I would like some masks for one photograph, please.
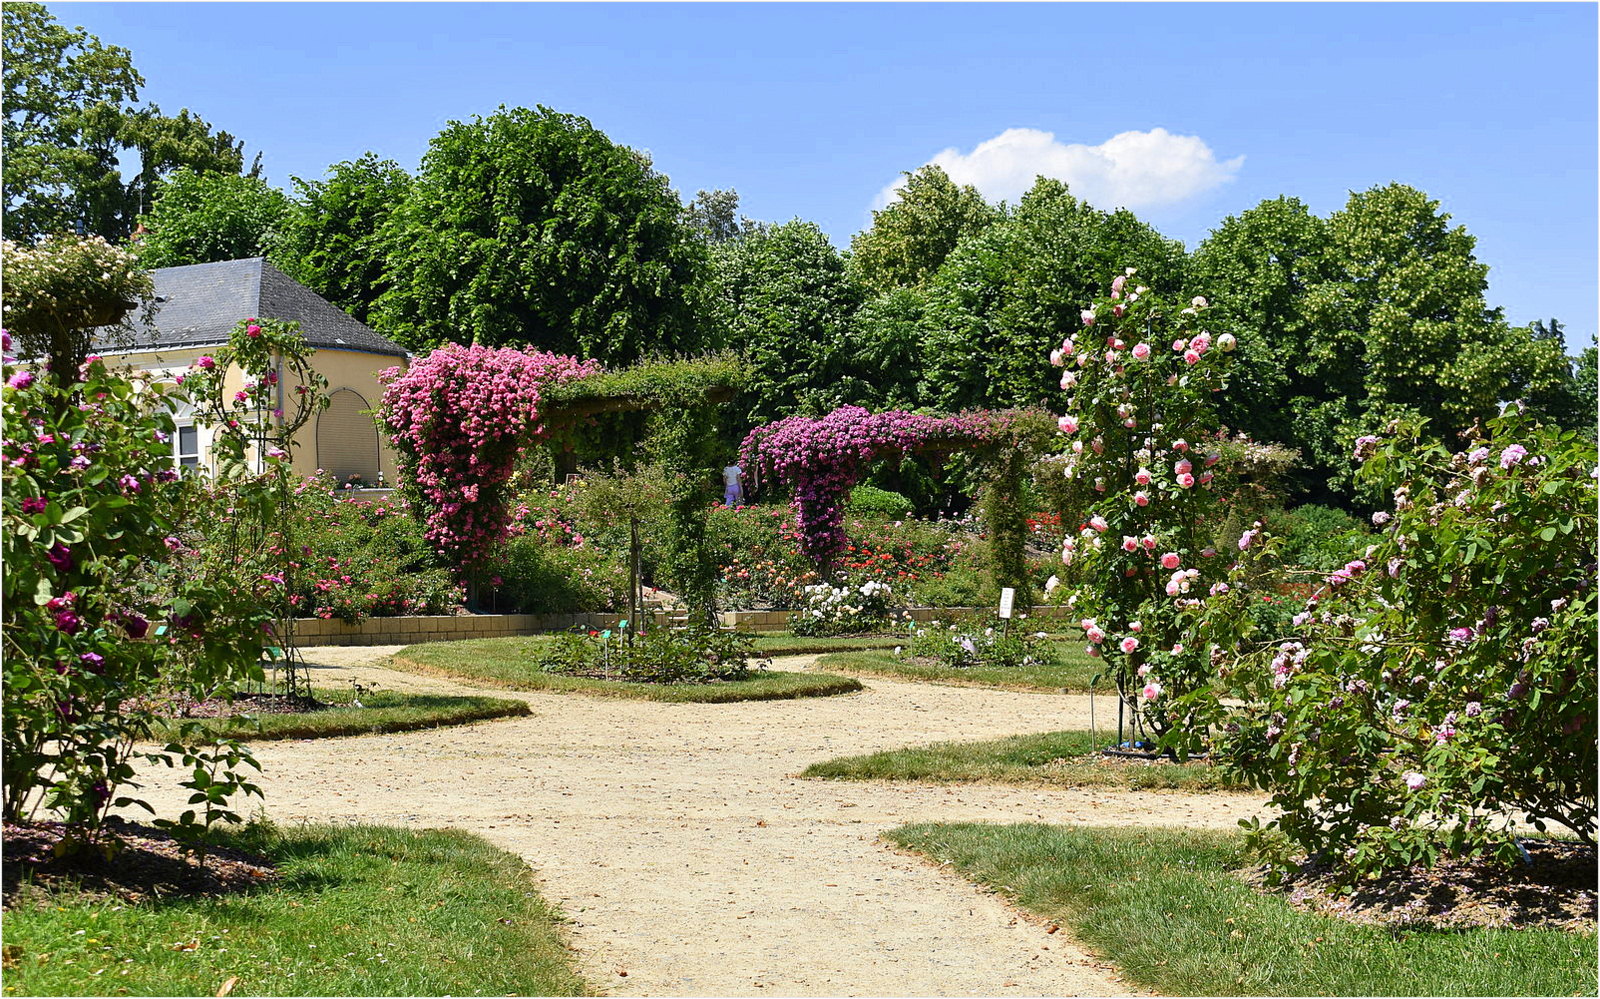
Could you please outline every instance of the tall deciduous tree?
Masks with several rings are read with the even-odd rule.
[[[743,422],[739,430],[797,413],[830,412],[841,400],[831,375],[836,353],[860,302],[860,293],[847,277],[842,258],[816,224],[796,219],[781,225],[755,225],[738,238],[715,246],[708,300],[718,308],[729,346],[748,357],[752,374],[743,397],[750,402],[735,418]]]
[[[4,207],[7,236],[21,240],[49,233],[73,231],[119,241],[130,235],[136,216],[149,209],[166,173],[180,166],[238,174],[243,166],[242,143],[185,109],[176,116],[164,116],[155,105],[136,106],[143,81],[127,48],[108,46],[82,28],[65,28],[39,3],[7,3],[4,8]],[[131,156],[137,167],[125,181],[123,158]]]
[[[213,172],[197,173],[182,167],[167,179],[151,212],[139,219],[147,231],[140,239],[140,260],[143,267],[155,268],[264,256],[272,244],[278,227],[290,203],[284,194],[259,178]]]
[[[1333,448],[1332,428],[1349,418],[1362,389],[1358,380],[1335,387],[1310,373],[1305,362],[1306,345],[1320,336],[1306,313],[1306,293],[1330,279],[1327,224],[1298,199],[1280,196],[1224,221],[1195,249],[1188,271],[1189,294],[1206,295],[1212,305],[1206,317],[1214,332],[1225,330],[1236,335],[1238,346],[1227,391],[1219,395],[1219,414],[1224,424],[1264,441],[1276,441],[1299,449],[1306,458]],[[1327,474],[1325,469],[1314,480],[1319,483]]]
[[[683,205],[643,154],[615,143],[584,119],[548,109],[502,108],[490,117],[450,123],[431,143],[412,189],[383,225],[387,287],[373,312],[376,326],[414,350],[458,340],[498,346],[522,344],[614,362],[630,361],[652,351],[693,350],[705,345],[704,331],[696,321],[695,293],[704,265],[704,246],[683,222]]]
[[[1411,412],[1430,420],[1430,430],[1448,443],[1473,423],[1495,416],[1502,401],[1551,394],[1571,375],[1563,350],[1555,340],[1536,341],[1527,327],[1509,327],[1500,311],[1485,302],[1488,268],[1474,257],[1475,239],[1421,191],[1397,183],[1357,193],[1328,221],[1331,279],[1308,293],[1306,311],[1320,334],[1305,346],[1309,373],[1335,386],[1360,385],[1351,395],[1361,412],[1340,429],[1340,442]]]
[[[918,398],[924,319],[928,297],[920,289],[900,288],[864,302],[849,324],[830,364],[830,380],[841,402],[861,406],[875,412],[896,409],[914,410],[924,404]]]
[[[739,216],[739,194],[733,189],[719,189],[707,191],[702,189],[684,210],[687,223],[705,239],[714,243],[725,242],[738,236],[753,224],[750,219]]]
[[[924,379],[919,393],[925,404],[943,409],[1023,407],[1042,403],[1060,391],[1049,371],[1036,363],[1068,334],[1081,328],[1080,310],[1112,276],[1131,266],[1138,269],[1137,279],[1166,294],[1181,289],[1186,258],[1181,244],[1165,238],[1126,210],[1105,213],[1072,196],[1063,182],[1041,177],[1010,216],[964,240],[950,255],[929,285],[924,322]]]
[[[871,293],[885,293],[901,287],[919,287],[931,278],[960,241],[980,231],[1001,218],[1000,211],[990,206],[973,186],[957,186],[940,166],[929,164],[906,176],[896,200],[873,214],[873,224],[852,240],[850,267],[853,278]]]
[[[389,285],[383,278],[385,265],[379,236],[390,215],[407,196],[412,183],[410,175],[392,160],[380,160],[370,151],[358,159],[333,164],[324,179],[309,181],[293,178],[296,193],[281,221],[271,254],[273,260],[284,272],[365,322],[376,302]]]
[[[1196,249],[1189,276],[1190,290],[1212,298],[1214,322],[1239,336],[1240,363],[1221,407],[1229,424],[1300,450],[1299,488],[1317,497],[1350,499],[1348,442],[1403,415],[1421,415],[1446,443],[1474,422],[1495,415],[1498,403],[1522,397],[1549,418],[1570,422],[1574,408],[1568,364],[1558,339],[1542,338],[1528,328],[1512,327],[1485,301],[1488,268],[1474,257],[1475,239],[1422,192],[1397,183],[1352,194],[1344,209],[1321,221],[1296,199],[1278,198],[1225,221]]]

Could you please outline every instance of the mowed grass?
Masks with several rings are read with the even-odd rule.
[[[788,633],[761,633],[753,635],[755,651],[764,656],[797,655],[859,650],[891,650],[898,645],[904,645],[904,639],[893,636],[861,636],[817,637],[795,636]]]
[[[1080,942],[1114,962],[1132,983],[1169,995],[1506,996],[1595,995],[1596,936],[1549,930],[1402,931],[1354,924],[1292,908],[1281,896],[1260,894],[1230,872],[1247,863],[1238,834],[1186,830],[1116,829],[1039,825],[917,824],[888,832],[890,841],[953,867],[968,878],[994,888],[1028,911],[1067,927]]]
[[[582,693],[594,695],[682,703],[725,703],[755,700],[777,700],[843,694],[862,690],[860,682],[852,678],[821,673],[797,673],[771,670],[753,672],[747,680],[701,684],[687,683],[660,684],[604,680],[547,673],[538,669],[538,661],[549,641],[544,635],[431,643],[407,647],[394,655],[390,664],[398,669],[453,677],[487,685],[519,690]]]
[[[1081,642],[1055,641],[1059,659],[1057,663],[1006,668],[981,666],[958,668],[918,664],[890,652],[856,651],[827,654],[818,659],[818,666],[851,674],[876,675],[899,679],[1043,692],[1085,692],[1096,675],[1104,671],[1104,664],[1085,655]],[[1103,692],[1111,690],[1103,679],[1095,688]]]
[[[535,995],[565,996],[591,994],[573,967],[557,928],[562,919],[536,893],[531,873],[519,858],[465,832],[317,826],[293,829],[252,826],[228,835],[228,844],[273,858],[283,876],[248,893],[214,898],[168,897],[134,904],[88,899],[71,891],[56,892],[42,908],[26,906],[5,913],[5,993],[19,995],[216,995],[232,979],[231,995],[326,996]]]
[[[220,737],[237,737],[246,741],[317,738],[400,732],[531,714],[524,702],[501,698],[371,691],[359,697],[361,707],[352,703],[357,698],[353,691],[318,691],[316,696],[331,707],[311,712],[283,714],[264,713],[246,717],[191,719],[200,723],[205,731]],[[156,734],[160,737],[175,735],[182,719],[166,722]]]
[[[1110,739],[1103,731],[1098,739],[1083,731],[1059,731],[972,742],[947,742],[835,759],[813,764],[800,773],[805,778],[947,782],[989,782],[1048,787],[1102,786],[1133,789],[1198,791],[1247,789],[1242,782],[1225,777],[1220,769],[1200,761],[1183,764],[1129,760],[1105,760],[1098,752]]]

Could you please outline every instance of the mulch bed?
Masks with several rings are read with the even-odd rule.
[[[178,842],[166,832],[113,817],[106,822],[106,834],[117,847],[108,861],[102,852],[89,847],[68,858],[56,857],[55,848],[69,828],[61,822],[6,822],[3,826],[3,909],[47,905],[51,893],[63,890],[75,891],[92,900],[113,900],[130,904],[168,896],[203,897],[239,893],[275,879],[278,875],[269,860],[237,850],[213,847],[207,851],[204,868],[185,856]]]
[[[1358,923],[1436,929],[1483,927],[1510,929],[1557,929],[1578,932],[1596,931],[1597,867],[1595,846],[1560,840],[1523,840],[1531,862],[1504,867],[1487,860],[1445,860],[1431,867],[1415,867],[1385,874],[1375,880],[1359,882],[1347,896],[1336,891],[1338,883],[1326,865],[1305,865],[1275,887],[1267,887],[1265,867],[1246,872],[1246,878],[1260,890],[1287,894],[1291,905]]]
[[[169,699],[153,706],[160,715],[175,718],[212,718],[231,717],[241,714],[285,714],[306,713],[323,709],[330,706],[307,697],[291,697],[283,694],[241,693],[230,699],[214,698],[201,701]]]

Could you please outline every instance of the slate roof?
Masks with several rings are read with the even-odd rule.
[[[259,317],[298,321],[310,347],[349,350],[404,357],[408,352],[289,277],[261,257],[236,260],[157,269],[150,271],[158,306],[152,326],[136,322],[132,346],[101,341],[100,346],[105,352],[218,345],[224,343],[240,319]]]

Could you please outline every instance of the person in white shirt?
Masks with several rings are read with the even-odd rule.
[[[743,479],[743,470],[739,465],[735,464],[724,467],[722,471],[725,487],[724,504],[729,507],[738,506],[744,504]]]

